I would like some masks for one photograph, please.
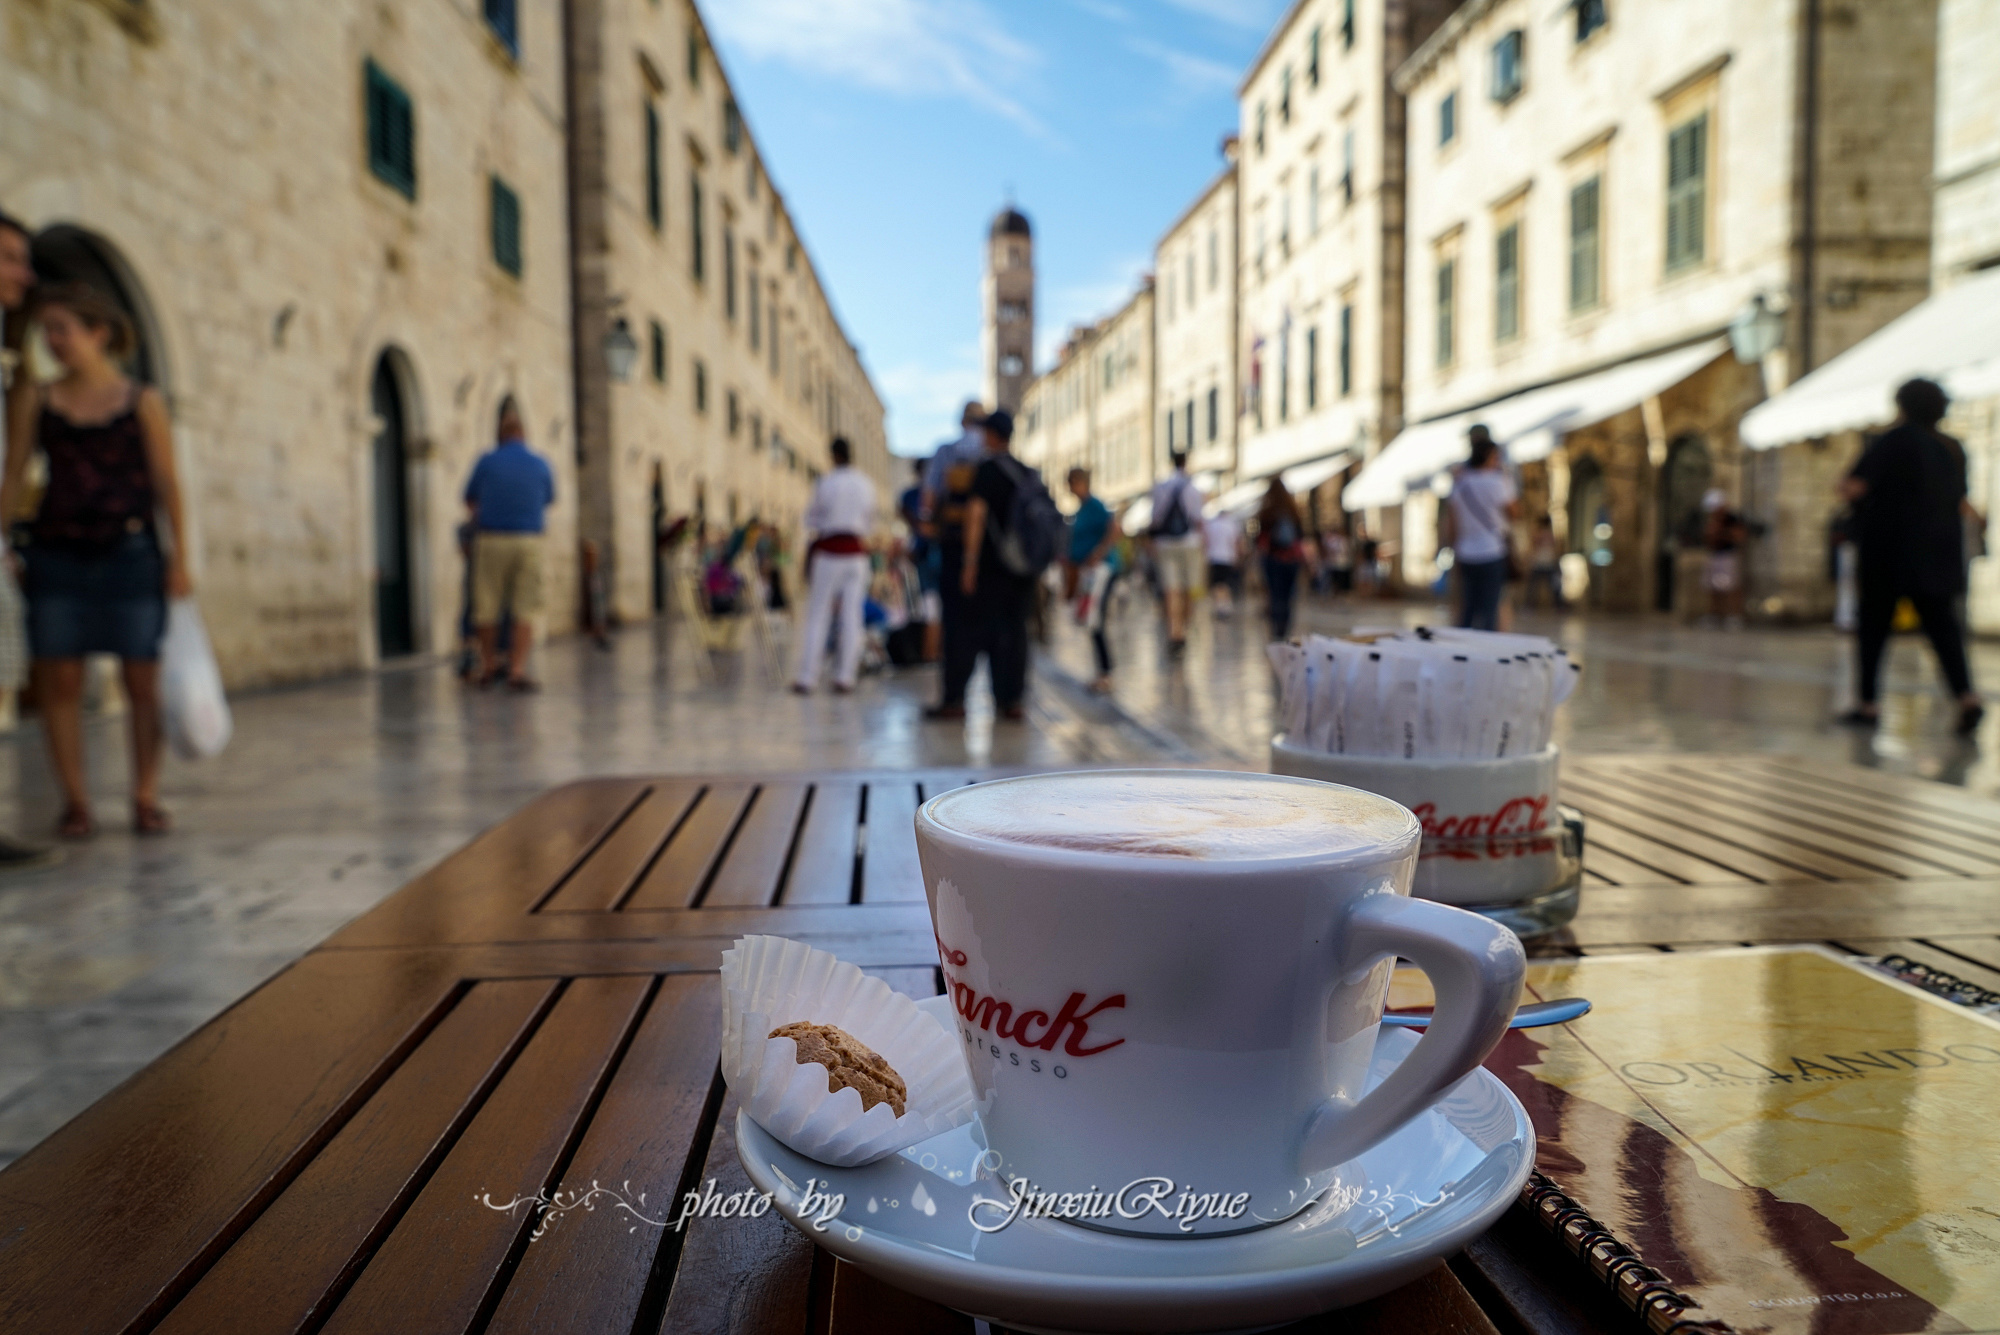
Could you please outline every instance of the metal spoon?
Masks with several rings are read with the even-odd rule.
[[[1582,998],[1568,998],[1530,1004],[1519,1007],[1507,1026],[1511,1029],[1537,1027],[1563,1023],[1579,1018],[1591,1010],[1592,1002]],[[1432,1016],[1432,1011],[1401,1013],[1385,1013],[1381,1022],[1386,1025],[1409,1028],[1427,1028]]]

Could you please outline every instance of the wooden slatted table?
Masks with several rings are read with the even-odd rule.
[[[632,1218],[617,1202],[653,1219],[710,1178],[724,1194],[746,1187],[730,1132],[735,1108],[716,1071],[720,952],[748,931],[794,936],[831,950],[919,997],[939,988],[910,820],[918,802],[973,773],[593,780],[551,791],[355,921],[0,1173],[0,1331],[144,1332],[970,1332],[974,1323],[835,1262],[778,1219],[699,1219],[679,1233]],[[1590,758],[1565,764],[1564,797],[1587,815],[1587,886],[1577,922],[1547,949],[1577,953],[1811,939],[1869,953],[1902,953],[1988,986],[2000,986],[2000,804],[1937,785],[1777,758]],[[1558,1247],[1516,1212],[1445,1267],[1365,1307],[1295,1328],[1409,1332],[1586,1331],[1635,1328]],[[573,1198],[596,1186],[618,1193],[546,1218],[520,1200]]]

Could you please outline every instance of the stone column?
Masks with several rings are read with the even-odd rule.
[[[578,500],[578,541],[594,540],[599,547],[607,589],[616,591],[619,554],[615,542],[614,501],[616,460],[612,442],[611,383],[604,356],[604,341],[611,324],[611,295],[608,290],[608,194],[603,95],[603,0],[564,0],[565,90],[574,406]]]

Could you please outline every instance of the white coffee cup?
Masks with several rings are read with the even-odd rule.
[[[916,837],[944,973],[967,1054],[995,1175],[1054,1197],[1042,1213],[1115,1232],[1193,1237],[1243,1231],[1290,1217],[1333,1186],[1343,1166],[1419,1113],[1478,1064],[1499,1040],[1519,998],[1525,962],[1518,938],[1496,922],[1409,895],[1421,828],[1407,808],[1355,789],[1272,774],[1132,770],[1024,776],[942,793],[919,808]],[[1437,1018],[1412,1054],[1372,1093],[1363,1089],[1395,956],[1420,964],[1438,993]]]

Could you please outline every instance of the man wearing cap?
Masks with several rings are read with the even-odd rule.
[[[31,248],[31,235],[25,225],[0,209],[0,326],[4,326],[4,339],[0,339],[0,458],[5,456],[8,422],[36,392],[22,359],[27,321],[20,314],[35,280]],[[0,833],[0,873],[44,865],[56,859],[53,849],[23,843]],[[24,626],[1,628],[0,633],[25,635]],[[4,542],[7,516],[0,515],[0,542]],[[14,580],[12,567],[0,571],[0,579]]]

